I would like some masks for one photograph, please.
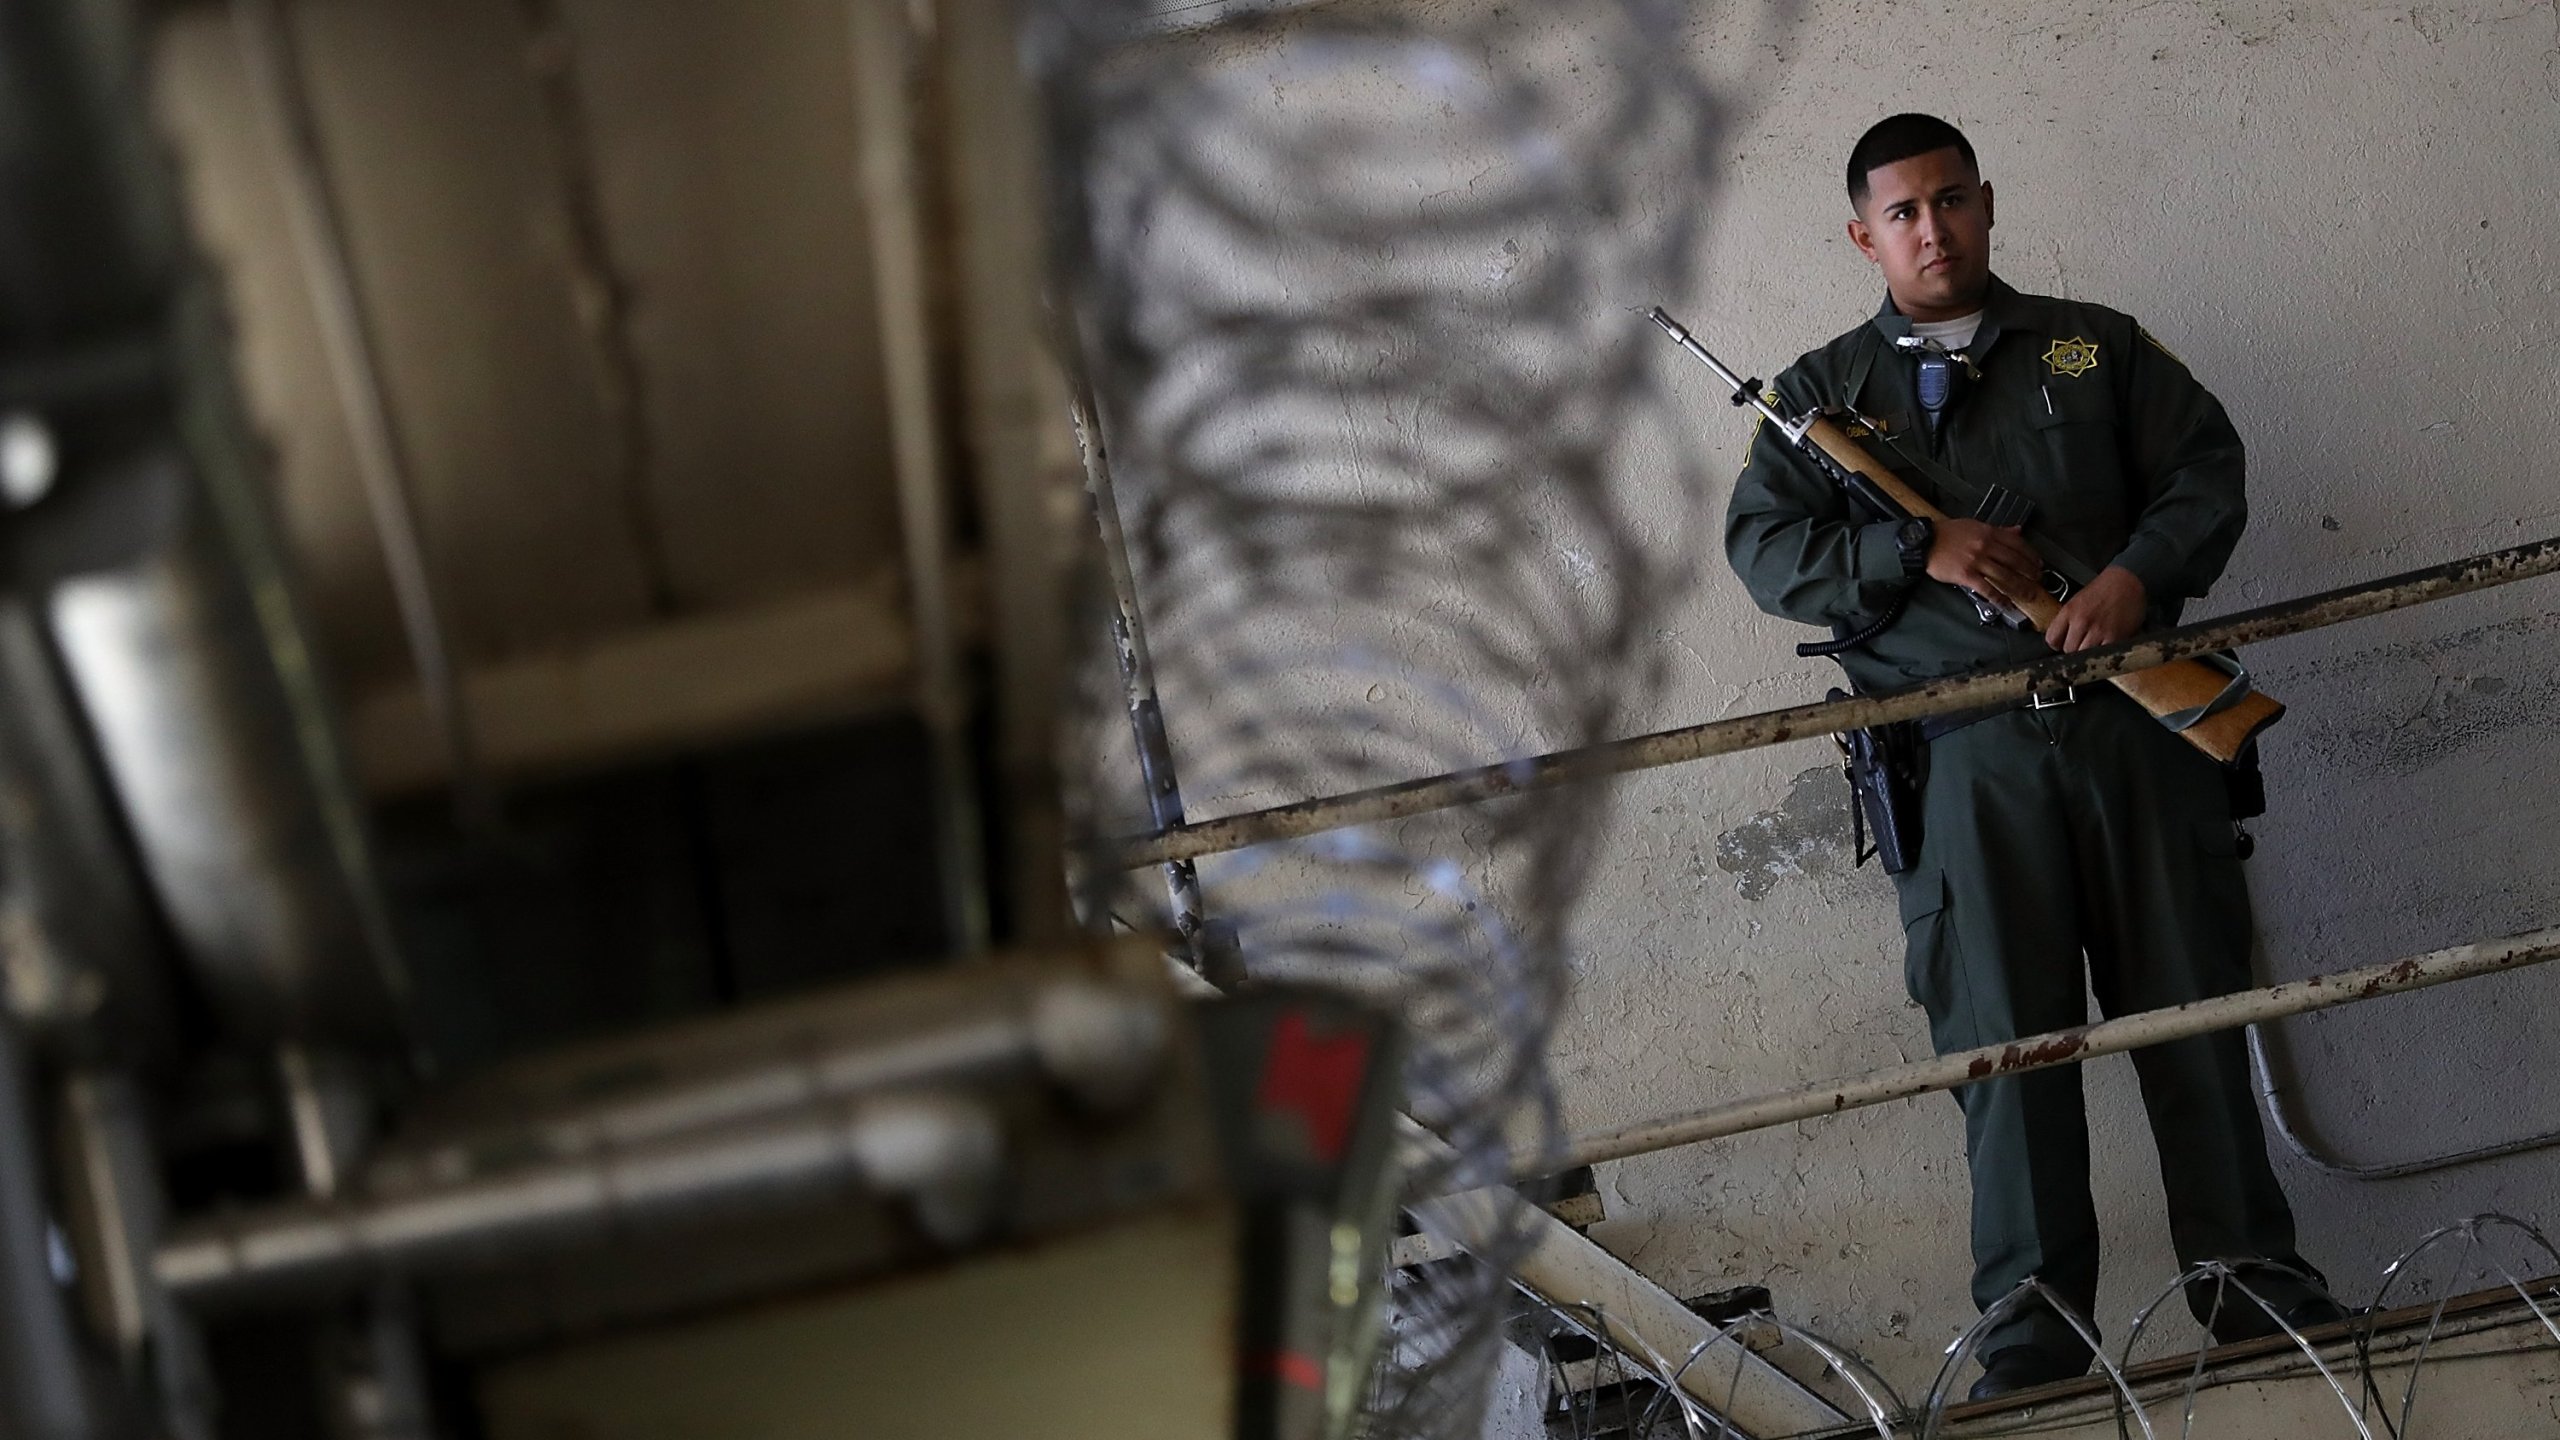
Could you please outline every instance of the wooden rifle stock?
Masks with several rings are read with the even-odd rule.
[[[2157,718],[2208,705],[2230,682],[2230,675],[2193,659],[2180,659],[2146,670],[2111,677],[2111,682]],[[2224,764],[2233,763],[2251,739],[2282,716],[2283,705],[2254,689],[2233,704],[2176,733]],[[1943,524],[1948,517],[1878,463],[1827,416],[1815,416],[1804,437],[1835,464],[1862,477],[1911,514]],[[2062,605],[2040,590],[2028,597],[1999,596],[2041,629],[2049,625]]]

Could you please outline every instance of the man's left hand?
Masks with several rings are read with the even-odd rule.
[[[2061,608],[2045,631],[2045,638],[2056,651],[2068,653],[2114,644],[2131,638],[2139,631],[2147,609],[2147,589],[2139,578],[2121,566],[2110,566],[2070,598]]]

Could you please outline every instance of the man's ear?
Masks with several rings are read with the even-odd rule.
[[[1989,182],[1985,181],[1980,183],[1986,230],[1990,228],[1995,219],[1993,190]]]
[[[1867,224],[1862,219],[1853,217],[1846,223],[1846,233],[1858,250],[1872,263],[1881,263]]]

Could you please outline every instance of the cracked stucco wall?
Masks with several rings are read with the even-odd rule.
[[[1688,318],[1725,354],[1764,374],[1871,311],[1879,286],[1841,233],[1840,158],[1863,125],[1895,109],[1930,108],[1966,126],[1998,191],[1997,270],[2021,287],[2098,300],[2135,313],[2223,396],[2252,447],[2253,526],[2204,616],[2560,532],[2560,500],[2542,458],[2560,450],[2560,302],[2548,251],[2560,176],[2560,7],[2161,3],[2020,8],[1809,0],[1787,30],[1756,9],[1702,7],[1681,40],[1738,108]],[[1655,772],[1621,784],[1574,936],[1574,986],[1552,1054],[1571,1128],[1591,1130],[1925,1056],[1926,1025],[1904,996],[1890,890],[1875,870],[1854,870],[1827,741]],[[2547,580],[2259,648],[2250,658],[2293,713],[2265,745],[2273,801],[2251,869],[2269,977],[2300,976],[2552,922],[2559,915],[2560,727],[2551,723],[2560,592]],[[1934,1097],[1604,1167],[1604,1244],[1681,1293],[1763,1281],[1791,1315],[1865,1354],[1907,1392],[1924,1390],[1944,1345],[1970,1321],[1959,1114]],[[2278,1045],[2307,1134],[2353,1163],[2395,1162],[2560,1127],[2560,1075],[2545,1063],[2560,976],[2535,972],[2283,1026]],[[2378,1184],[2325,1174],[2278,1148],[2309,1253],[2352,1302],[2370,1297],[2384,1263],[2432,1225],[2485,1210],[2549,1217],[2560,1148]],[[1818,698],[1836,672],[1788,653],[1800,630],[1758,615],[1712,549],[1699,550],[1696,584],[1656,636],[1673,681],[1632,732]],[[2108,1271],[2099,1320],[2112,1336],[2173,1274],[2154,1157],[2125,1060],[2086,1067]],[[1710,381],[1665,350],[1664,376],[1696,401],[1688,444],[1717,455],[1718,505],[1745,433]],[[1402,842],[1467,855],[1463,816],[1399,825]],[[1300,796],[1195,795],[1195,817]],[[1631,466],[1627,486],[1662,485],[1667,463]],[[2192,1338],[2182,1313],[2159,1332],[2163,1348]],[[1185,697],[1165,696],[1179,751]]]

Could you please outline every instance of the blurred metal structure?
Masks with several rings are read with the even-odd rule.
[[[41,506],[103,506],[113,543],[47,580],[52,632],[160,905],[223,1020],[242,1038],[337,1034],[369,1041],[395,1032],[403,980],[374,887],[362,809],[348,780],[333,702],[321,684],[228,375],[217,309],[187,254],[142,97],[137,20],[121,6],[96,4],[19,7],[10,21],[9,84],[31,121],[12,135],[27,150],[10,203],[18,225],[11,369],[38,374],[57,356],[64,376],[47,417],[65,458],[63,475]],[[142,363],[105,369],[77,362],[104,347],[134,348]]]
[[[1081,556],[1077,470],[1067,424],[1065,389],[1043,339],[1048,308],[1043,140],[1034,91],[1021,78],[1024,38],[1009,2],[931,4],[935,93],[941,96],[943,200],[949,214],[951,338],[958,355],[958,405],[964,418],[971,490],[982,529],[993,649],[994,766],[1005,826],[1001,880],[1012,933],[1027,944],[1054,943],[1071,924],[1065,879],[1066,822],[1062,807],[1057,725],[1075,637],[1070,628],[1073,565]]]
[[[40,1179],[46,1172],[37,1152],[38,1112],[30,1102],[27,1067],[9,1019],[0,1013],[0,1425],[29,1440],[88,1440],[98,1433],[87,1369],[74,1331],[72,1314],[54,1272],[54,1248],[60,1241],[51,1228],[51,1208]]]
[[[940,803],[935,845],[949,895],[950,930],[966,954],[985,949],[989,927],[984,834],[967,747],[968,709],[952,595],[949,435],[933,336],[935,274],[928,255],[928,222],[933,207],[923,179],[934,171],[918,127],[934,52],[917,32],[919,7],[856,3],[848,7],[858,103],[861,191],[867,213],[880,307],[880,344],[888,381],[901,537],[915,637],[917,706],[930,734]]]
[[[836,1204],[863,1194],[909,1203],[923,1227],[947,1245],[965,1245],[1007,1210],[995,1193],[1001,1172],[1022,1162],[1001,1106],[983,1097],[990,1087],[1055,1087],[1097,1121],[1140,1105],[1164,1082],[1174,1025],[1144,952],[1132,967],[1020,965],[861,987],[589,1054],[561,1056],[480,1080],[444,1107],[483,1117],[387,1144],[344,1194],[193,1221],[170,1232],[153,1261],[157,1283],[188,1304],[349,1293],[377,1279],[422,1277]],[[640,1067],[669,1076],[599,1100],[597,1078]]]
[[[312,777],[299,728],[273,667],[232,550],[210,512],[200,509],[177,544],[131,568],[69,580],[51,598],[54,630],[158,898],[189,965],[234,1036],[256,1042],[298,1038],[369,1044],[397,1031],[401,988],[388,922],[373,891],[350,884],[350,874],[369,873],[358,803],[351,789]]]
[[[281,0],[232,0],[230,16],[259,106],[339,398],[355,448],[355,468],[383,554],[412,660],[459,807],[484,825],[494,817],[449,639],[450,630],[419,532],[416,498],[403,436],[389,403],[379,350],[352,265],[343,218],[326,165],[288,6]]]

